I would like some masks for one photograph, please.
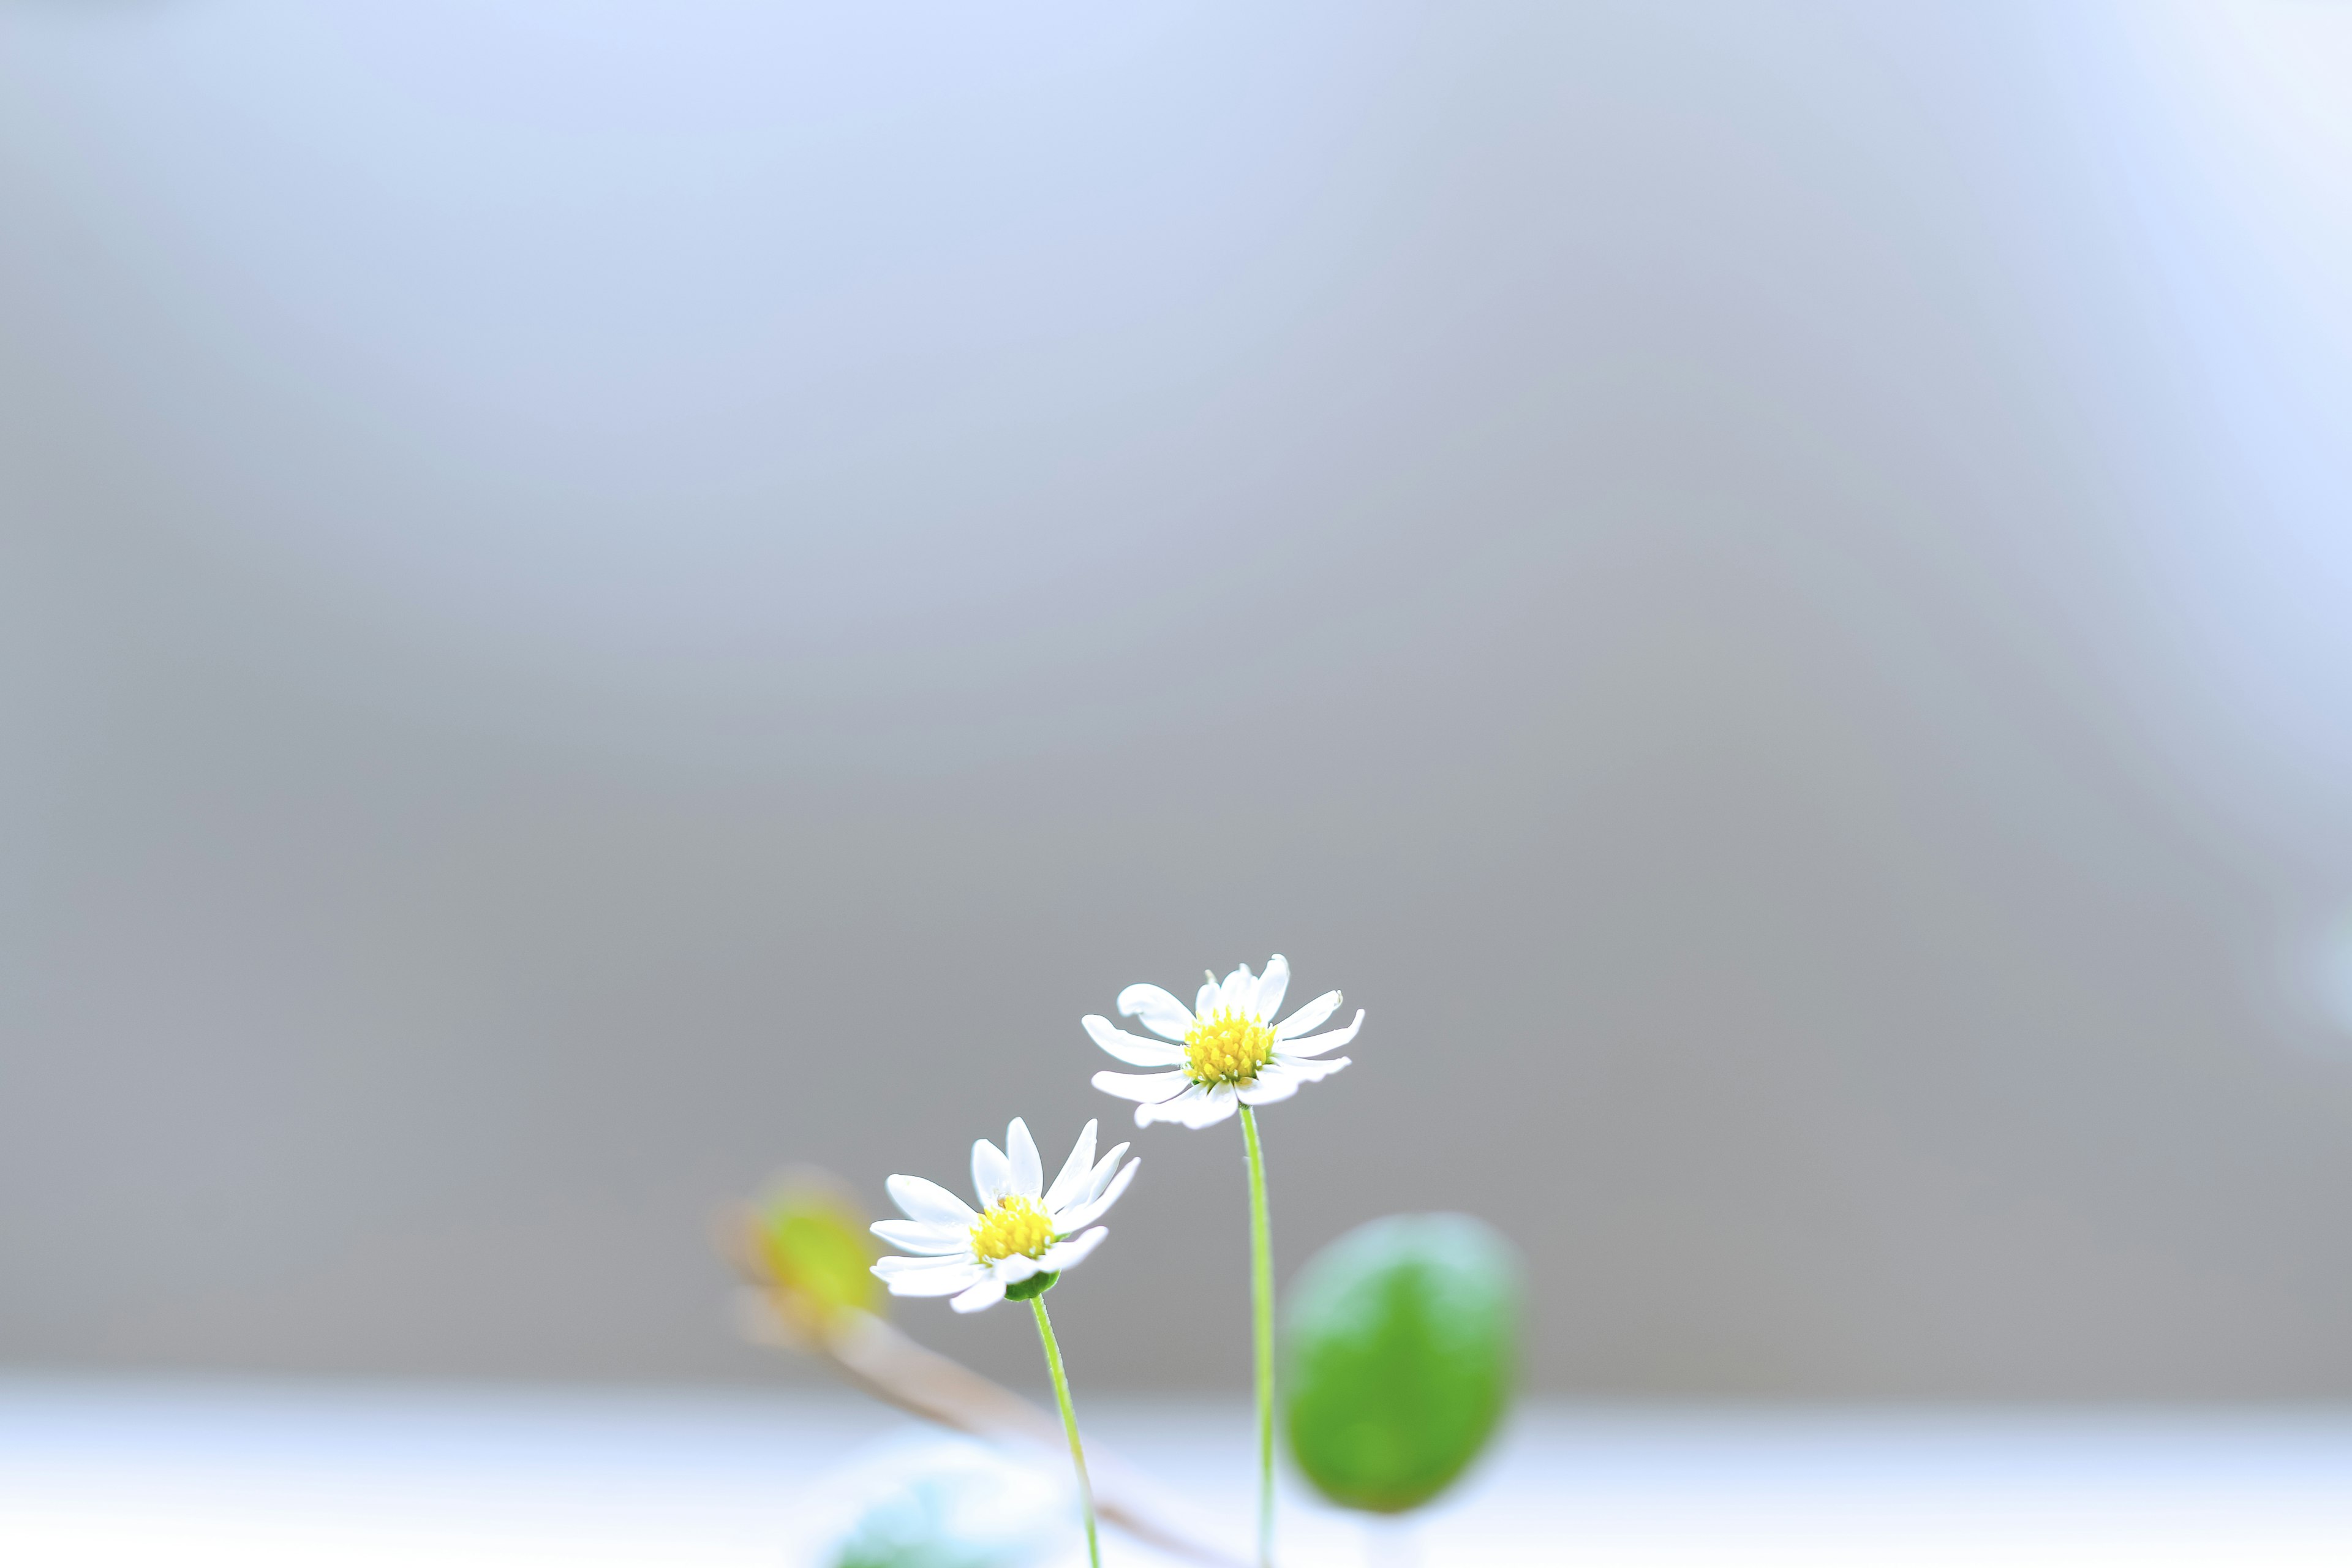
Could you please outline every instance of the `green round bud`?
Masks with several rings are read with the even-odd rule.
[[[1286,1395],[1286,1434],[1298,1468],[1327,1499],[1347,1507],[1390,1514],[1419,1507],[1452,1483],[1481,1452],[1507,1408],[1517,1370],[1521,1277],[1516,1251],[1494,1228],[1468,1215],[1392,1215],[1360,1226],[1315,1255],[1290,1289],[1286,1314],[1282,1385]]]

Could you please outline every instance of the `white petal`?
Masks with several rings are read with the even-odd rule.
[[[1198,1129],[1215,1124],[1232,1115],[1238,1105],[1232,1085],[1221,1084],[1209,1089],[1195,1088],[1195,1091],[1155,1110],[1158,1120],[1175,1121],[1188,1128]]]
[[[1129,1147],[1130,1143],[1123,1142],[1115,1147],[1098,1162],[1090,1173],[1082,1201],[1088,1201],[1103,1193],[1119,1167],[1119,1162]]]
[[[975,1142],[972,1152],[972,1173],[975,1189],[983,1209],[995,1207],[1001,1200],[1015,1192],[1011,1163],[1005,1155],[985,1139]]]
[[[1117,998],[1117,1009],[1122,1016],[1136,1016],[1146,1028],[1170,1040],[1181,1041],[1194,1025],[1194,1016],[1171,994],[1158,985],[1140,984],[1126,987]]]
[[[1043,1268],[1058,1272],[1066,1270],[1083,1261],[1108,1233],[1105,1227],[1096,1227],[1080,1235],[1055,1244],[1039,1261]]]
[[[1086,1192],[1092,1178],[1097,1132],[1097,1121],[1090,1120],[1082,1131],[1068,1159],[1045,1195],[1043,1205],[1050,1214],[1074,1201]]]
[[[1043,1193],[1042,1163],[1034,1142],[1024,1121],[1016,1118],[1009,1124],[1006,1149],[1010,1163],[1013,1193],[1035,1202]]]
[[[1299,1058],[1318,1056],[1347,1044],[1354,1038],[1366,1015],[1360,1008],[1352,1022],[1343,1028],[1304,1038],[1278,1037],[1277,1055]]]
[[[1318,1081],[1350,1065],[1350,1058],[1300,1058],[1278,1051],[1272,1070],[1278,1071],[1300,1083]]]
[[[1236,967],[1224,980],[1220,989],[1219,1006],[1224,1010],[1241,1016],[1250,1016],[1258,983],[1245,963]]]
[[[1184,1125],[1189,1107],[1205,1098],[1207,1090],[1187,1079],[1182,1092],[1162,1101],[1139,1104],[1135,1116],[1136,1125],[1139,1128],[1150,1126],[1155,1121]]]
[[[1293,1015],[1276,1027],[1276,1038],[1281,1039],[1302,1035],[1320,1026],[1339,1007],[1343,994],[1336,990],[1322,994],[1303,1005]]]
[[[903,1213],[915,1221],[931,1225],[969,1226],[979,1218],[975,1211],[950,1191],[926,1179],[906,1175],[892,1175],[886,1184],[886,1190]]]
[[[1213,974],[1204,983],[1196,994],[1195,1013],[1201,1016],[1206,1016],[1216,1011],[1219,1003],[1220,988]]]
[[[1242,1103],[1252,1107],[1276,1102],[1292,1097],[1304,1080],[1277,1062],[1260,1071],[1251,1084],[1237,1087],[1237,1097]]]
[[[969,1313],[983,1310],[999,1302],[1004,1298],[1005,1283],[992,1276],[982,1279],[962,1293],[954,1297],[950,1303],[951,1308],[959,1313]]]
[[[1065,1232],[1081,1229],[1098,1218],[1115,1204],[1129,1184],[1140,1164],[1139,1159],[1129,1163],[1120,1170],[1104,1193],[1073,1207],[1070,1211],[1055,1215],[1054,1222],[1057,1229]]]
[[[991,1271],[1000,1284],[1009,1287],[1024,1281],[1040,1272],[1044,1266],[1037,1260],[1025,1256],[1016,1255],[997,1261]]]
[[[1181,1063],[1185,1058],[1181,1047],[1118,1030],[1101,1016],[1087,1016],[1082,1022],[1089,1035],[1098,1046],[1118,1059],[1134,1066],[1148,1068],[1168,1068]]]
[[[955,1258],[886,1256],[873,1264],[871,1271],[886,1280],[925,1277],[934,1274],[963,1273],[976,1279],[985,1267],[970,1255]]]
[[[869,1227],[873,1234],[907,1252],[918,1254],[945,1254],[967,1250],[971,1244],[970,1229],[908,1221],[880,1221]]]
[[[1148,1075],[1133,1075],[1103,1071],[1096,1073],[1091,1081],[1097,1089],[1123,1099],[1150,1103],[1170,1099],[1192,1085],[1189,1077],[1181,1071]]]
[[[986,1277],[986,1270],[970,1258],[934,1260],[887,1257],[875,1266],[874,1272],[884,1279],[891,1295],[902,1297],[933,1297],[952,1295],[969,1289]],[[884,1265],[898,1264],[909,1267],[885,1273]]]
[[[1286,957],[1278,953],[1272,956],[1259,979],[1253,1005],[1255,1016],[1262,1021],[1274,1019],[1285,997],[1290,976]]]

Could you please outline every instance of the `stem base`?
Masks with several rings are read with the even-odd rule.
[[[1090,1484],[1065,1368],[1041,1289],[1031,1300],[1071,1454],[1082,1507],[1090,1568],[1101,1568],[1097,1518]]]
[[[1275,1392],[1274,1279],[1263,1152],[1253,1107],[1239,1107],[1249,1170],[1251,1210],[1252,1283],[1256,1397],[1260,1456],[1258,1568],[1273,1568],[1274,1548],[1275,1461],[1274,1457]]]

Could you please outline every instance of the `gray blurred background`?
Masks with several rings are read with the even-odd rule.
[[[1459,1206],[1495,1220],[1531,1262],[1537,1385],[1574,1394],[1983,1397],[2352,1396],[2352,7],[2309,5],[793,5],[703,1],[11,4],[0,16],[0,1354],[13,1367],[635,1379],[812,1377],[736,1342],[709,1218],[787,1162],[960,1180],[970,1140],[1025,1114],[1056,1161],[1084,1117],[1120,1118],[1077,1021],[1128,984],[1289,954],[1301,996],[1338,985],[1370,1012],[1350,1070],[1265,1117],[1283,1261],[1382,1211]],[[1247,1371],[1240,1135],[1154,1128],[1110,1246],[1055,1299],[1072,1363],[1094,1387],[1243,1387]],[[1027,1380],[1029,1325],[908,1302],[898,1317],[931,1343]]]

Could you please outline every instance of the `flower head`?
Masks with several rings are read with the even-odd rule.
[[[972,1146],[972,1177],[980,1205],[976,1210],[936,1183],[908,1175],[891,1175],[886,1188],[907,1219],[876,1222],[872,1232],[913,1257],[885,1257],[872,1268],[895,1296],[953,1296],[950,1305],[961,1313],[980,1310],[1007,1297],[1034,1295],[1087,1256],[1108,1233],[1105,1227],[1087,1228],[1118,1199],[1139,1166],[1139,1160],[1119,1164],[1129,1146],[1123,1142],[1096,1160],[1097,1123],[1089,1121],[1052,1187],[1045,1186],[1038,1151],[1024,1123],[1017,1118],[1010,1124],[1004,1150],[982,1139]]]
[[[1276,953],[1258,977],[1244,963],[1219,983],[1212,973],[1189,1010],[1171,993],[1154,984],[1130,984],[1117,998],[1119,1014],[1139,1018],[1160,1040],[1120,1030],[1101,1016],[1087,1016],[1082,1023],[1094,1041],[1114,1058],[1133,1066],[1160,1069],[1140,1075],[1102,1071],[1092,1079],[1097,1089],[1137,1102],[1137,1125],[1165,1120],[1198,1129],[1232,1116],[1237,1105],[1259,1105],[1288,1098],[1304,1083],[1318,1080],[1349,1065],[1350,1058],[1318,1059],[1353,1038],[1365,1017],[1361,1009],[1346,1027],[1307,1037],[1331,1016],[1342,1002],[1339,991],[1327,992],[1275,1025],[1290,978],[1286,959]]]

